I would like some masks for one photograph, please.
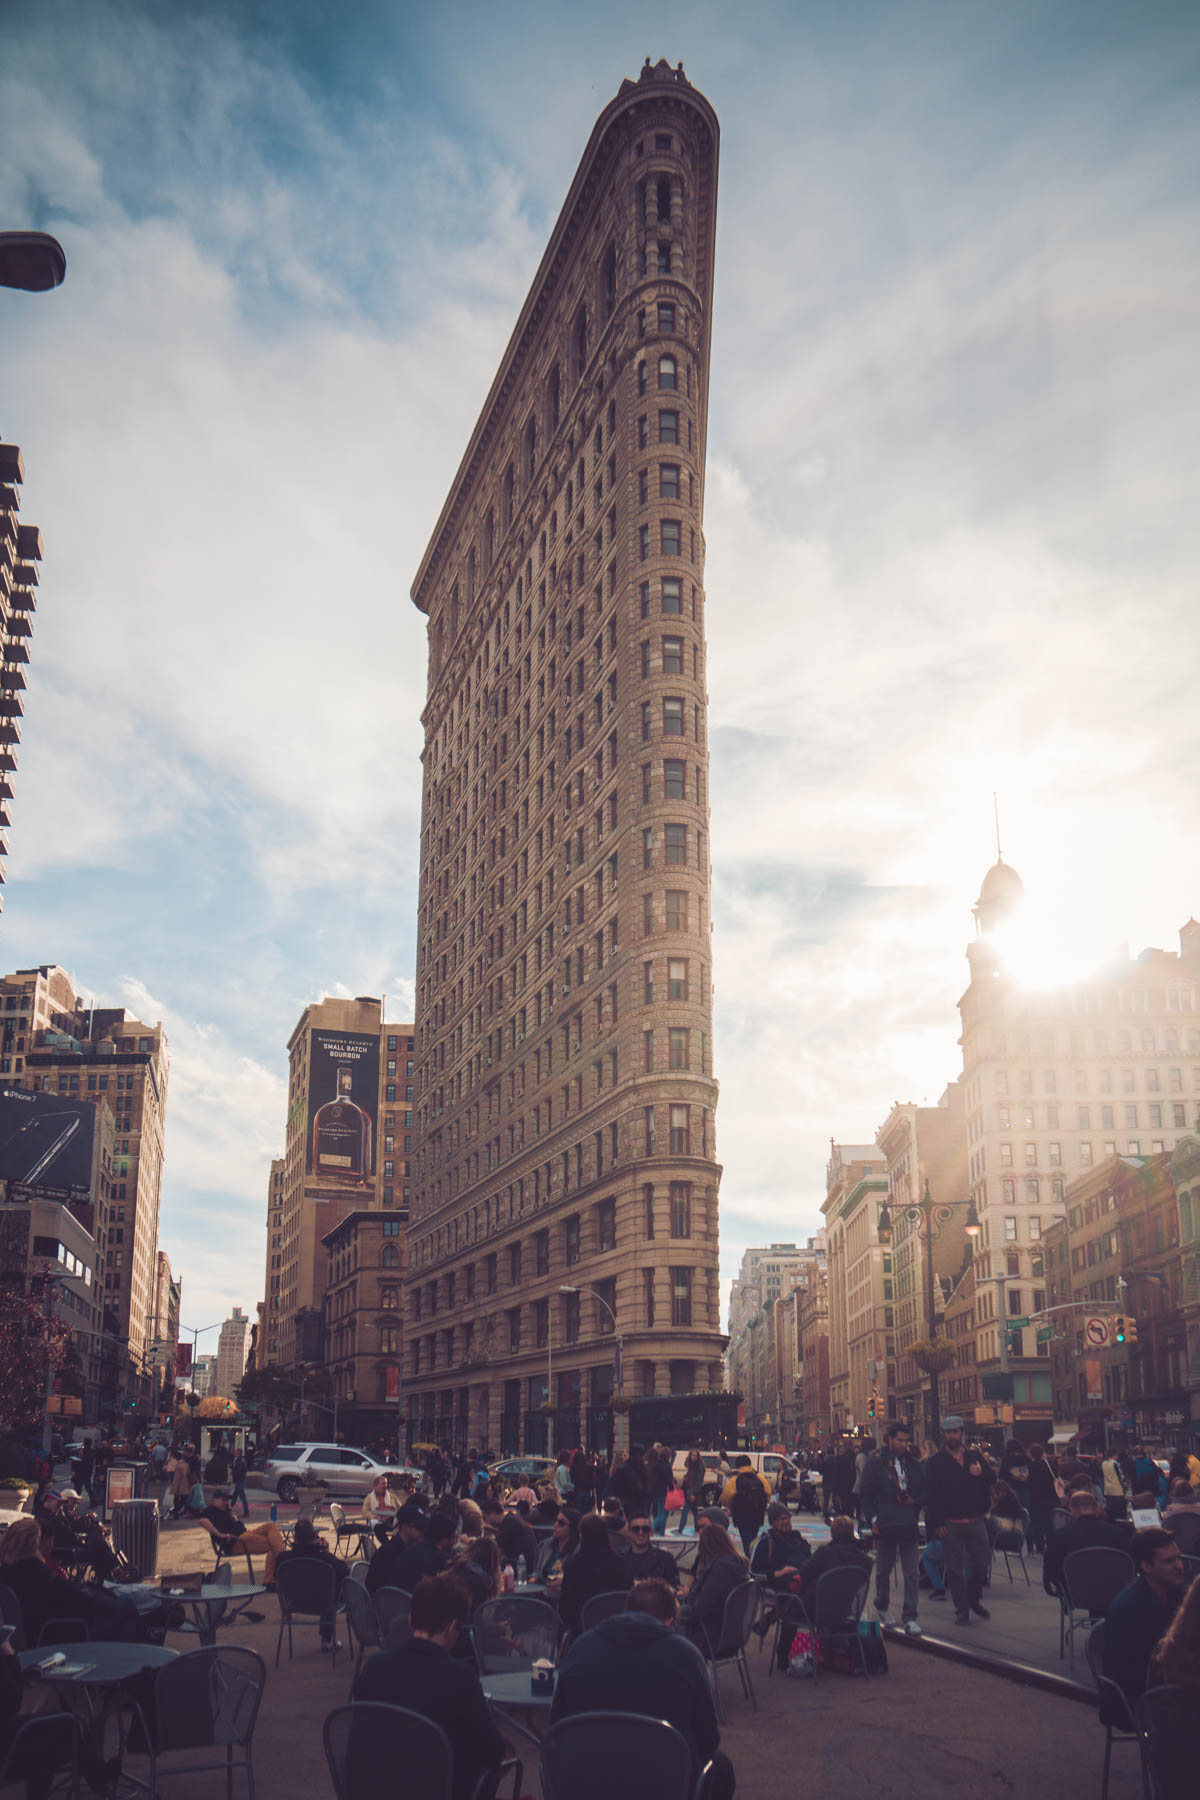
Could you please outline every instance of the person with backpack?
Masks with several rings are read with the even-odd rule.
[[[738,1456],[733,1475],[721,1495],[721,1505],[729,1510],[732,1521],[741,1538],[745,1555],[749,1557],[752,1544],[765,1519],[767,1505],[773,1496],[769,1485],[764,1477],[755,1472],[747,1455]]]

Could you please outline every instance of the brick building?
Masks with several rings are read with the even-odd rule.
[[[21,694],[25,688],[38,572],[42,551],[41,531],[34,525],[19,523],[19,488],[25,476],[19,447],[0,443],[0,890],[4,880],[4,862],[7,855],[6,831],[10,823],[9,804],[12,798],[23,709]]]
[[[399,1219],[378,1209],[348,1213],[322,1240],[329,1258],[329,1277],[325,1295],[325,1343],[331,1395],[337,1399],[339,1432],[351,1443],[369,1445],[382,1438],[392,1443],[398,1436],[403,1396],[402,1363],[402,1292],[406,1235]]]
[[[721,1387],[708,844],[708,770],[702,519],[718,138],[716,115],[679,69],[647,64],[600,115],[413,585],[413,601],[429,618],[417,983],[417,1118],[407,1293],[409,1419],[420,1438],[537,1448],[550,1422],[557,1441],[608,1440],[622,1338],[621,1396],[678,1396]]]

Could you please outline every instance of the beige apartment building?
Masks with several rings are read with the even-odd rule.
[[[88,1102],[112,1122],[107,1196],[100,1188],[93,1229],[97,1247],[97,1284],[103,1308],[103,1329],[117,1346],[116,1374],[101,1377],[113,1409],[132,1399],[140,1413],[148,1412],[154,1392],[149,1351],[158,1305],[158,1239],[169,1062],[163,1028],[130,1018],[124,1009],[93,1007],[77,995],[66,972],[54,965],[42,965],[0,977],[0,1000],[5,1027],[0,1051],[0,1079],[27,1090],[57,1094],[69,1103]],[[106,1151],[108,1125],[101,1126],[101,1155]]]
[[[891,1253],[896,1381],[889,1398],[897,1416],[906,1417],[920,1438],[928,1437],[932,1429],[931,1379],[916,1366],[908,1347],[940,1330],[946,1301],[971,1258],[971,1244],[965,1230],[968,1208],[967,1152],[961,1084],[951,1082],[935,1107],[897,1103],[877,1133],[877,1142],[886,1160],[888,1203],[892,1230]],[[933,1269],[933,1320],[929,1318],[929,1258]],[[929,1219],[919,1210],[928,1183],[931,1206]]]
[[[877,1440],[895,1389],[895,1351],[892,1255],[878,1239],[878,1213],[888,1194],[885,1153],[876,1145],[832,1145],[827,1170],[827,1191],[822,1210],[825,1214],[828,1280],[830,1426],[832,1433],[875,1430]]]
[[[788,1441],[787,1432],[794,1428],[794,1405],[799,1349],[794,1323],[780,1314],[780,1305],[814,1266],[823,1265],[825,1252],[824,1233],[820,1233],[805,1246],[784,1242],[746,1249],[730,1291],[729,1342],[725,1359],[729,1390],[741,1396],[747,1429],[753,1434]]]
[[[684,1396],[721,1386],[712,998],[703,508],[718,137],[716,115],[679,68],[647,64],[599,117],[416,577],[412,597],[429,620],[417,984],[417,1122],[407,1292],[409,1415],[421,1437],[535,1448],[552,1413],[557,1442],[607,1434],[619,1375],[623,1398]]]
[[[13,781],[18,764],[18,751],[29,650],[42,550],[41,532],[36,526],[19,522],[19,488],[25,477],[21,455],[17,445],[0,443],[0,907],[3,903],[4,866],[8,850],[6,832],[10,824],[9,808],[13,795]]]
[[[968,1182],[983,1227],[975,1246],[976,1355],[981,1400],[1012,1403],[1017,1435],[1048,1435],[1053,1409],[1050,1342],[1037,1343],[1036,1326],[1009,1322],[1033,1318],[1045,1294],[1042,1236],[1063,1213],[1065,1186],[1114,1156],[1142,1157],[1170,1153],[1196,1124],[1200,1093],[1200,925],[1192,919],[1181,929],[1178,953],[1148,948],[1135,958],[1123,953],[1089,979],[1056,989],[1028,987],[1006,960],[1006,936],[1019,914],[1024,889],[1017,873],[1001,860],[986,875],[974,912],[977,934],[968,948],[970,981],[961,1001],[964,1100],[967,1124]]]
[[[413,1026],[385,1021],[380,998],[359,997],[355,999],[325,998],[306,1007],[289,1038],[289,1085],[285,1156],[272,1164],[267,1197],[267,1252],[264,1350],[259,1363],[293,1375],[312,1370],[311,1401],[332,1416],[331,1379],[327,1367],[325,1300],[329,1279],[328,1233],[349,1213],[377,1208],[395,1220],[402,1240],[408,1215],[414,1043]],[[308,1424],[325,1428],[319,1417]]]

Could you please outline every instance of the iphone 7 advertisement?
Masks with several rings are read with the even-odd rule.
[[[5,1088],[0,1089],[0,1179],[55,1197],[86,1199],[90,1193],[93,1149],[94,1109],[90,1102],[49,1094]]]

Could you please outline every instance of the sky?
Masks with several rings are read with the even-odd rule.
[[[1171,947],[1200,900],[1196,445],[1200,437],[1200,13],[1187,4],[903,2],[566,6],[226,0],[0,0],[0,226],[51,229],[68,252],[67,282],[50,296],[0,292],[0,434],[25,454],[22,518],[42,526],[45,548],[0,934],[5,968],[60,962],[87,994],[166,1025],[171,1057],[161,1240],[184,1284],[183,1322],[201,1327],[261,1298],[267,1166],[283,1145],[287,1037],[304,1005],[323,994],[385,994],[390,1019],[412,1017],[425,631],[407,590],[597,114],[648,55],[681,62],[722,124],[706,507],[718,1143],[725,1278],[750,1243],[802,1240],[820,1226],[829,1140],[869,1143],[896,1099],[934,1102],[960,1066],[956,1040],[973,899],[995,853],[994,792],[1006,857],[1024,877],[1041,978],[1072,974],[1119,943]]]

